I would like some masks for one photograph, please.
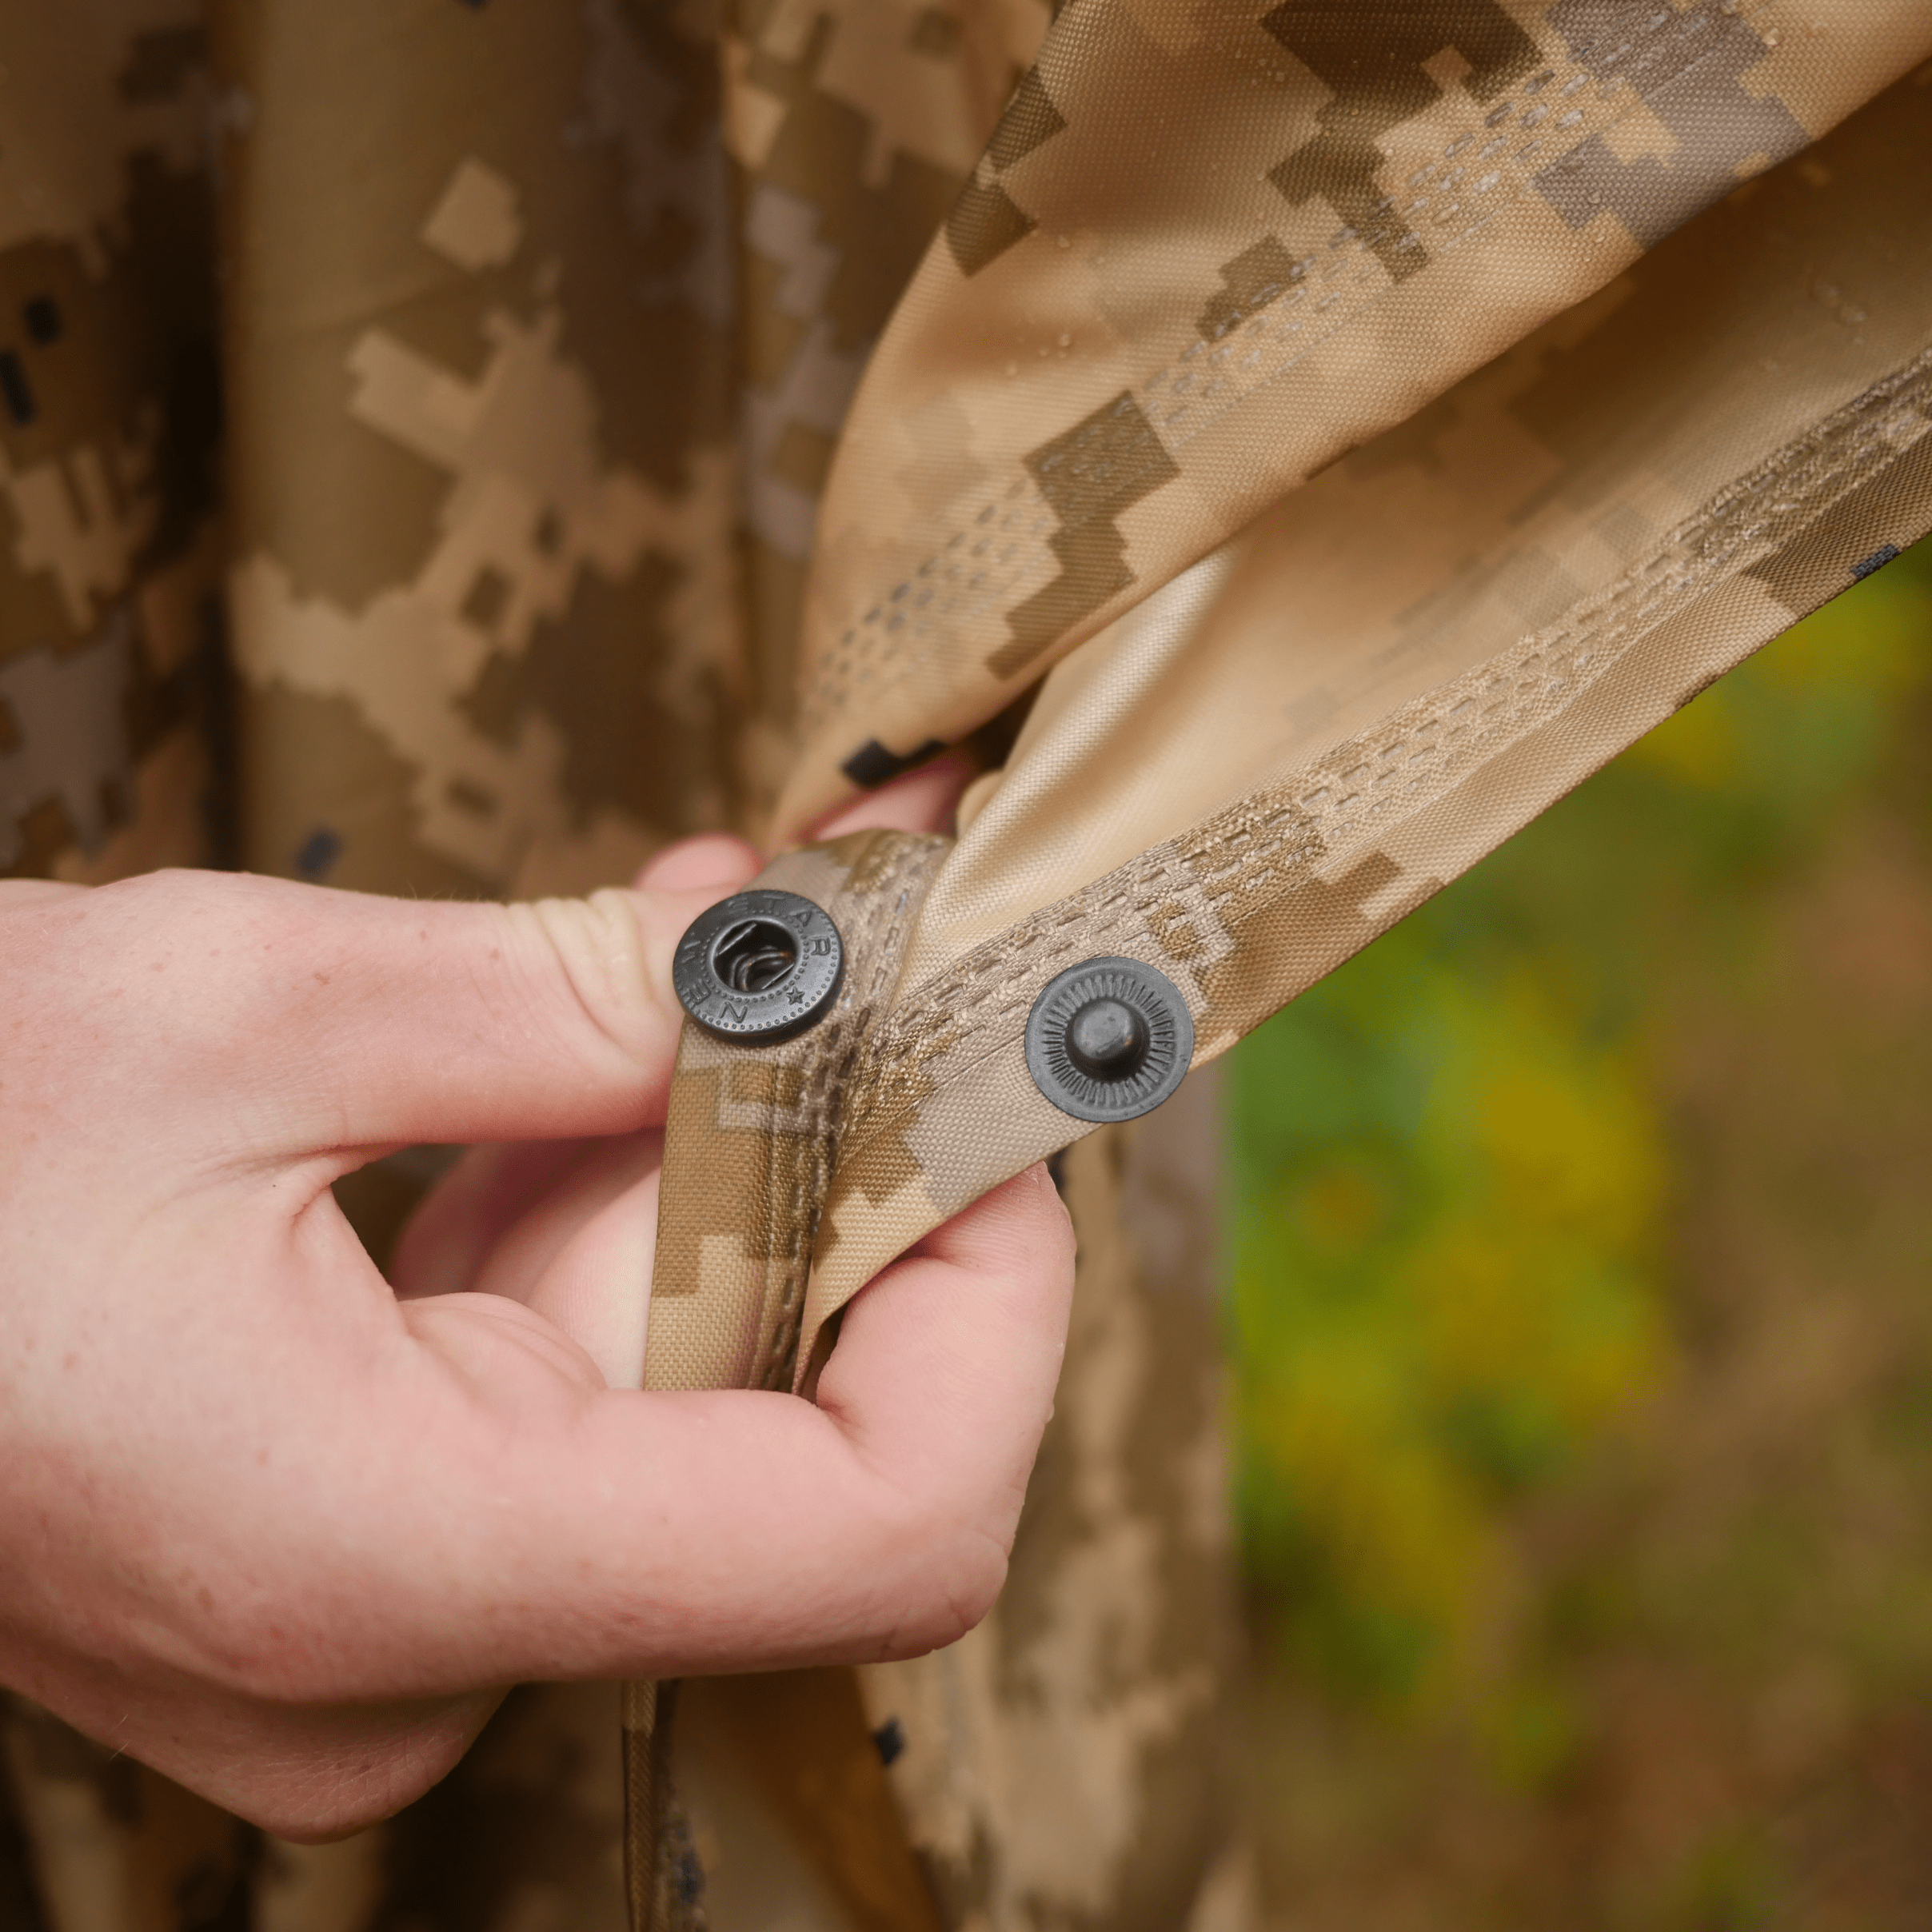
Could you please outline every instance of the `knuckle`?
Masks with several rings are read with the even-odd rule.
[[[978,1626],[992,1610],[1006,1579],[1007,1561],[1004,1551],[984,1538],[961,1538],[921,1571],[912,1591],[897,1604],[880,1643],[882,1654],[894,1658],[925,1655],[956,1643]]]
[[[991,1611],[1005,1581],[1008,1563],[1006,1551],[983,1534],[960,1539],[936,1579],[938,1596],[944,1607],[942,1643],[952,1642],[977,1626]]]
[[[892,1655],[918,1655],[955,1642],[979,1624],[991,1610],[1005,1581],[1012,1537],[992,1526],[993,1511],[936,1501],[911,1506],[892,1533],[894,1558],[883,1572],[897,1578],[896,1586],[882,1593],[880,1642]]]

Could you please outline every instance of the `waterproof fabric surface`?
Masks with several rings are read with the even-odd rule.
[[[780,810],[791,828],[904,752],[976,726],[1053,665],[1005,767],[974,796],[959,850],[933,886],[896,999],[856,1069],[804,1319],[805,1336],[907,1240],[1070,1136],[1068,1120],[1032,1087],[1020,1046],[1026,1013],[1049,978],[1086,956],[1123,953],[1160,968],[1187,992],[1200,1059],[1211,1058],[1768,637],[1914,538],[1932,516],[1932,218],[1929,94],[1903,72],[1932,50],[1932,18],[1918,5],[1464,5],[1336,7],[1074,6],[1064,12],[874,357],[831,480],[807,611],[802,752]]]
[[[824,810],[949,742],[984,760],[951,851],[891,852],[917,884],[836,1038],[754,1064],[688,1044],[674,1102],[653,1351],[688,1381],[804,1373],[829,1318],[886,1260],[994,1183],[1086,1136],[1027,1076],[1020,1032],[1038,989],[1085,957],[1132,956],[1175,981],[1207,1061],[1758,645],[1899,549],[1932,523],[1932,14],[1919,0],[1068,0],[1052,21],[1032,1],[755,0],[719,16],[698,0],[6,1],[0,34],[0,867],[88,880],[208,856],[373,891],[533,893],[605,884],[677,833],[728,823],[796,840]],[[895,1806],[946,1924],[1159,1928],[1239,1920],[1210,1762],[1226,1659],[1204,1299],[1173,1282],[1204,1265],[1168,1114],[1080,1141],[1064,1169],[1084,1248],[1076,1351],[1004,1601],[986,1631],[928,1662],[771,1698],[772,1745],[747,1750],[744,1706],[691,1697],[691,1814],[715,1922],[904,1923],[877,1818]],[[26,1870],[61,1930],[210,1923],[251,1892],[262,1923],[597,1924],[617,1911],[614,1699],[526,1697],[428,1813],[338,1854],[269,1851],[29,1712],[12,1733]],[[482,1883],[435,1845],[490,1806],[544,1823]],[[892,1768],[824,1802],[868,1726]],[[860,904],[863,854],[790,858]],[[777,1906],[732,1872],[790,1872]]]

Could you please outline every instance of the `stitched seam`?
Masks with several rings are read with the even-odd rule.
[[[850,1072],[864,1042],[868,1023],[896,983],[896,972],[912,920],[900,909],[946,848],[944,842],[919,836],[891,855],[880,884],[867,895],[840,896],[837,908],[846,915],[840,930],[848,950],[847,979],[833,1015],[815,1030],[814,1048],[803,1071],[805,1086],[800,1135],[778,1136],[791,1144],[792,1184],[787,1204],[788,1237],[763,1360],[752,1378],[753,1387],[789,1389],[819,1222],[837,1152]]]
[[[796,1319],[797,1284],[806,1248],[805,1228],[811,1218],[812,1182],[827,1126],[824,1072],[849,1024],[855,1004],[855,966],[869,951],[872,936],[872,909],[841,893],[833,900],[836,909],[847,914],[840,932],[848,952],[847,977],[832,1013],[813,1030],[802,1065],[799,1133],[781,1136],[790,1163],[791,1187],[783,1208],[786,1218],[786,1248],[774,1261],[781,1263],[775,1307],[767,1288],[764,1358],[752,1375],[753,1386],[771,1388],[788,1381],[784,1367]]]
[[[1062,936],[1042,956],[1049,965],[1079,946],[1090,952],[1156,902],[1161,882],[1176,877],[1200,886],[1211,905],[1279,882],[1270,899],[1311,874],[1313,862],[1359,838],[1399,800],[1423,788],[1420,777],[1365,808],[1344,810],[1366,795],[1362,787],[1333,801],[1327,814],[1341,837],[1329,837],[1309,808],[1326,803],[1331,774],[1346,783],[1377,758],[1389,760],[1423,731],[1515,679],[1515,690],[1484,706],[1461,746],[1471,770],[1557,716],[1603,678],[1631,645],[1703,593],[1801,533],[1844,494],[1881,470],[1932,429],[1932,350],[1877,383],[1725,487],[1576,615],[1423,696],[1288,780],[1265,788],[969,952],[880,1028],[865,1081],[848,1108],[848,1124],[864,1128],[864,1145],[917,1110],[915,1100],[873,1123],[868,1103],[952,1020],[991,1034],[980,1052],[954,1064],[953,1078],[1008,1043],[1003,1025],[1044,979],[1037,957],[1016,970],[999,970],[1051,935]],[[1560,647],[1571,654],[1567,681],[1523,675]],[[1289,842],[1283,820],[1306,834],[1295,863],[1267,868]],[[1431,796],[1443,796],[1467,772],[1440,780]],[[1239,849],[1260,832],[1269,835],[1251,852]],[[975,1012],[999,997],[990,1015]]]
[[[869,702],[877,703],[919,671],[985,613],[1012,606],[1052,579],[1056,567],[1052,557],[1036,552],[1032,563],[973,595],[970,581],[959,602],[944,610],[944,630],[913,622],[917,647],[886,659],[884,676],[875,676],[876,656],[860,642],[876,624],[884,624],[878,635],[887,637],[934,595],[933,575],[977,529],[988,532],[981,547],[1025,520],[1021,535],[1040,541],[1056,521],[1044,495],[1024,473],[930,546],[928,556],[905,571],[898,586],[854,601],[871,605],[865,617],[848,622],[836,657],[821,669],[804,695],[807,728],[815,736],[829,728],[862,689]],[[1161,417],[1155,433],[1172,456],[1247,402],[1260,399],[1271,384],[1376,316],[1402,285],[1387,282],[1220,408],[1177,430],[1178,416]],[[1536,176],[1651,108],[1648,99],[1632,88],[1631,102],[1592,127],[1578,126],[1571,145],[1542,160],[1535,172],[1511,182],[1508,192],[1453,234],[1435,235],[1428,246],[1438,261],[1479,240],[1503,214],[1531,198]],[[1268,315],[1271,305],[1256,312],[1216,344],[1195,339],[1180,355],[1132,384],[1128,392],[1152,427],[1164,404],[1156,396],[1176,376],[1226,365],[1238,346],[1248,346],[1255,336],[1275,333],[1279,317]],[[1566,49],[1544,45],[1542,58],[1568,78],[1551,86],[1551,100],[1595,79],[1603,97],[1628,85],[1627,74],[1599,77]],[[1783,0],[1750,0],[1750,4],[1709,10],[1751,21],[1776,12]],[[1072,627],[1053,644],[1060,654],[1104,625],[1095,623]],[[1713,46],[1669,77],[1672,85],[1717,56]],[[1349,234],[1306,260],[1366,246]],[[1309,312],[1311,315],[1338,300],[1339,289],[1331,288]],[[836,686],[830,677],[833,663],[848,663]],[[1647,33],[1667,22],[1661,14],[1639,30]],[[1136,597],[1104,621],[1112,621],[1141,600]],[[1211,545],[1178,567],[1186,568],[1215,546]],[[1284,490],[1299,487],[1306,476],[1284,482]],[[844,653],[856,646],[866,653],[847,661]],[[1479,119],[1463,130],[1472,136],[1482,125]],[[1189,369],[1204,353],[1209,361]],[[1298,287],[1313,286],[1312,276]]]

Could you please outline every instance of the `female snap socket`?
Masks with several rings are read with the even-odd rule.
[[[1102,956],[1063,971],[1043,989],[1031,1010],[1024,1036],[1027,1068],[1042,1094],[1063,1112],[1089,1123],[1132,1120],[1160,1104],[1178,1088],[1191,1063],[1194,1042],[1192,1016],[1178,987],[1158,970],[1130,958]]]
[[[841,937],[828,913],[802,895],[755,888],[726,899],[701,915],[685,933],[673,958],[673,984],[681,1003],[693,1020],[717,1036],[746,1044],[769,1044],[792,1037],[812,1025],[828,1012],[838,995],[844,962]]]

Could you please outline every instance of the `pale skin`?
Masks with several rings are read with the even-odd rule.
[[[681,1016],[669,984],[671,949],[693,916],[756,871],[749,847],[711,838],[670,848],[628,890],[519,908],[385,900],[261,880],[174,872],[100,888],[0,884],[0,1681],[255,1822],[289,1837],[326,1837],[384,1816],[444,1775],[513,1682],[665,1675],[912,1655],[962,1635],[996,1595],[1061,1361],[1072,1271],[1071,1229],[1042,1170],[1024,1174],[918,1243],[852,1304],[815,1403],[746,1391],[642,1395],[634,1389],[654,1228],[661,1124]],[[329,1184],[377,1154],[415,1142],[477,1143],[411,1225],[386,1282],[337,1209]],[[942,768],[907,780],[823,829],[942,822],[959,780]]]

